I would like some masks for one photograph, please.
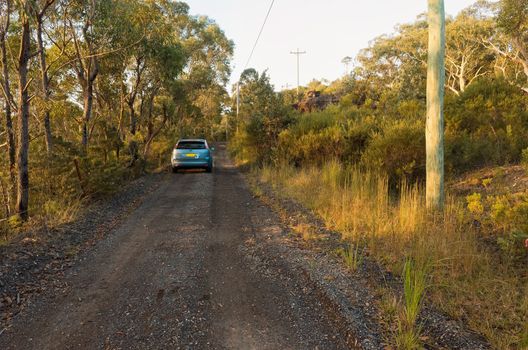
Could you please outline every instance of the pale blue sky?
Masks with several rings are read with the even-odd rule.
[[[297,48],[308,53],[301,57],[301,84],[305,84],[314,78],[333,80],[344,74],[344,67],[341,63],[342,58],[346,56],[355,57],[359,50],[368,46],[369,41],[382,34],[393,32],[395,25],[412,21],[427,9],[427,0],[291,0],[276,0],[269,19],[249,66],[261,71],[267,68],[277,91],[287,84],[293,87],[296,83],[296,58],[289,53]],[[247,60],[271,0],[185,0],[190,6],[192,14],[206,15],[215,20],[236,44],[232,82],[236,81]],[[476,0],[445,0],[446,12],[454,16],[462,9],[472,4]]]

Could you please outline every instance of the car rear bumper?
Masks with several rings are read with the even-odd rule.
[[[196,159],[188,160],[172,160],[172,167],[175,168],[205,168],[212,167],[212,162],[206,160]]]

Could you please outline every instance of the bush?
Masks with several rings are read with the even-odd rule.
[[[362,156],[362,160],[363,164],[370,168],[380,169],[389,176],[393,183],[403,178],[410,178],[414,179],[423,177],[425,168],[425,141],[424,124],[420,121],[412,121],[402,120],[394,122],[386,122],[381,131],[373,135],[372,139]]]
[[[467,90],[458,97],[450,97],[446,99],[446,167],[450,172],[459,173],[484,166],[502,165],[520,161],[522,150],[528,146],[528,114],[526,100],[521,90],[501,79],[484,79],[470,85]]]
[[[404,99],[388,92],[376,97],[360,98],[357,91],[352,90],[343,96],[339,104],[330,106],[324,110],[305,114],[292,114],[285,108],[276,108],[282,115],[270,118],[259,116],[250,118],[231,142],[231,149],[247,162],[263,163],[261,162],[288,163],[297,166],[321,165],[331,159],[338,159],[347,165],[358,164],[387,173],[393,184],[404,178],[423,180],[425,173],[425,101],[421,99]],[[528,111],[525,97],[520,89],[497,77],[474,82],[459,96],[451,94],[446,97],[445,166],[447,174],[457,174],[485,166],[495,166],[520,162],[523,156],[528,164]]]

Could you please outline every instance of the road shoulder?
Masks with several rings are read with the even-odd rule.
[[[95,247],[97,243],[103,239],[124,221],[132,211],[138,207],[146,196],[160,186],[167,178],[167,174],[148,174],[128,184],[112,196],[98,201],[89,206],[79,218],[72,222],[52,230],[42,229],[21,234],[19,238],[7,245],[0,247],[0,335],[11,327],[13,318],[26,309],[31,304],[39,300],[39,295],[46,291],[55,290],[57,293],[68,287],[64,284],[64,278],[65,273]]]
[[[260,245],[266,252],[257,255],[271,257],[278,256],[288,263],[294,272],[304,276],[306,283],[312,286],[342,329],[349,336],[349,346],[358,346],[363,349],[378,349],[390,346],[394,337],[394,321],[385,314],[382,303],[387,294],[401,299],[402,291],[402,282],[395,276],[367,257],[355,272],[347,269],[337,251],[346,247],[339,233],[327,229],[322,220],[311,211],[295,201],[278,194],[266,184],[260,182],[249,174],[245,174],[245,178],[257,198],[266,206],[272,209],[281,220],[281,225],[275,228],[262,231],[259,238],[264,244]],[[430,305],[426,305],[419,318],[423,328],[423,340],[430,349],[489,349],[490,347],[482,337],[469,330],[463,323],[453,320]]]

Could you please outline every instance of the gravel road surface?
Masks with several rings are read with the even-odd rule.
[[[62,293],[51,291],[44,293],[13,320],[13,325],[0,336],[0,349],[294,349],[347,349],[347,335],[341,333],[322,303],[280,259],[267,267],[265,273],[257,266],[255,257],[247,257],[247,245],[258,244],[262,226],[278,220],[270,210],[255,219],[253,208],[261,205],[252,197],[241,176],[228,159],[224,147],[218,146],[215,173],[189,172],[179,173],[169,177],[154,191],[111,233],[102,240],[67,272],[63,283],[68,286]]]

